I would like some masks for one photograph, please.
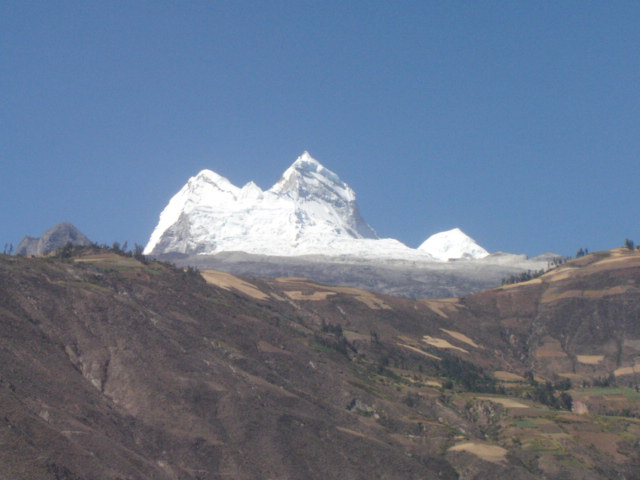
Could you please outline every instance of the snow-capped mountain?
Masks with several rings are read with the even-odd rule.
[[[278,182],[265,192],[252,181],[241,188],[234,185],[226,178],[210,170],[204,170],[194,177],[172,198],[161,214],[159,221],[143,253],[153,255],[179,253],[191,255],[238,251],[254,254],[276,256],[322,255],[337,257],[411,260],[416,261],[447,261],[453,259],[480,259],[489,253],[459,229],[434,234],[417,249],[411,248],[394,239],[380,239],[375,231],[360,215],[354,191],[333,172],[322,165],[305,151],[284,173]]]
[[[438,233],[431,236],[417,248],[418,250],[429,254],[439,260],[446,261],[452,259],[479,259],[488,256],[490,253],[480,246],[470,237],[463,232],[458,227],[451,230]]]
[[[364,221],[359,212],[354,191],[333,172],[323,166],[305,151],[285,172],[279,181],[269,190],[263,191],[252,181],[240,189],[225,178],[210,170],[204,170],[190,180],[171,200],[160,216],[160,220],[145,249],[145,254],[155,255],[174,252],[189,254],[213,254],[225,251],[243,251],[249,253],[286,256],[312,254],[336,256],[344,255],[362,257],[403,258],[433,260],[428,253],[412,249],[394,239],[379,239],[375,231]]]

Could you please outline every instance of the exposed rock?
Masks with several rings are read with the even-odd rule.
[[[70,223],[62,222],[46,232],[42,237],[38,238],[27,236],[20,243],[16,251],[16,255],[27,256],[38,256],[50,254],[64,247],[68,244],[75,246],[88,246],[92,244],[91,240]]]

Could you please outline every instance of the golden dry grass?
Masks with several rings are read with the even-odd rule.
[[[595,365],[599,364],[604,360],[605,356],[603,355],[577,355],[577,359],[579,363],[581,363],[589,365]]]
[[[560,351],[548,349],[538,349],[535,353],[535,357],[539,359],[546,358],[562,358],[567,357],[566,353]]]
[[[640,255],[635,251],[630,251],[626,249],[619,249],[611,251],[610,256],[594,263],[593,266],[600,267],[606,266],[608,268],[614,267],[623,268],[640,265]]]
[[[222,272],[210,270],[205,270],[200,273],[207,283],[214,285],[227,290],[236,290],[250,297],[260,300],[265,300],[269,298],[269,296],[260,290],[254,285],[230,274]]]
[[[137,260],[131,257],[126,257],[111,253],[102,253],[98,254],[88,255],[81,257],[75,258],[74,263],[86,263],[108,267],[128,267],[132,268],[137,267],[143,267],[143,264]]]
[[[426,343],[437,348],[442,349],[450,349],[459,351],[465,353],[470,353],[464,349],[451,344],[451,343],[444,339],[429,336],[425,335],[422,340]]]
[[[631,287],[629,286],[616,286],[608,289],[598,290],[573,290],[561,291],[555,288],[551,288],[544,293],[541,299],[542,303],[551,303],[565,299],[574,298],[599,299],[609,296],[625,294]]]
[[[504,461],[507,453],[507,450],[499,446],[475,442],[465,442],[453,446],[448,449],[450,451],[458,452],[462,451],[470,453],[490,462],[499,463]]]
[[[527,281],[513,284],[509,284],[498,287],[499,289],[504,290],[521,287],[521,286],[526,285],[531,285],[538,284],[542,283],[542,279],[539,277]]]
[[[397,345],[404,348],[420,354],[427,357],[437,360],[441,360],[441,358],[423,351],[423,350],[420,349],[412,346],[400,343],[397,343]]]
[[[435,313],[443,318],[449,318],[448,313],[454,313],[458,311],[460,305],[457,298],[453,298],[449,299],[427,300],[422,300],[422,303]]]
[[[521,382],[525,381],[524,377],[510,372],[504,371],[496,371],[492,373],[495,379],[506,382]]]
[[[283,292],[293,299],[292,295],[296,296],[295,300],[317,300],[315,301],[325,300],[329,295],[343,294],[350,295],[370,308],[375,310],[388,309],[392,308],[373,293],[367,291],[349,287],[339,287],[319,285],[302,278],[291,277],[281,278],[276,279],[279,283],[283,283],[297,286],[301,290],[294,290]],[[306,289],[314,291],[308,294],[302,292]]]
[[[519,402],[510,398],[495,397],[489,396],[478,396],[474,398],[481,400],[485,400],[500,404],[505,407],[515,409],[530,408],[530,406],[521,402]]]
[[[560,270],[550,272],[542,276],[542,279],[549,282],[555,282],[559,281],[564,280],[573,276],[578,269],[574,267],[565,267]]]
[[[475,348],[483,348],[479,345],[469,337],[459,332],[449,330],[442,328],[440,328],[440,330],[446,333],[454,338]]]
[[[637,374],[640,374],[640,365],[634,365],[636,366],[622,367],[617,369],[613,372],[616,377],[621,376]]]
[[[387,310],[392,308],[373,293],[364,290],[360,290],[355,288],[345,287],[330,287],[330,290],[335,292],[344,294],[351,295],[357,300],[363,303],[373,310]]]
[[[283,293],[293,300],[319,301],[327,300],[327,297],[337,294],[335,292],[321,291],[316,291],[308,294],[300,291],[284,291]]]
[[[354,430],[343,427],[337,426],[336,429],[344,433],[362,438],[367,438],[367,436],[361,433]]]

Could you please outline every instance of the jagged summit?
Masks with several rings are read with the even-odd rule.
[[[475,259],[484,258],[490,253],[480,246],[470,237],[457,227],[448,231],[438,233],[431,236],[417,248],[419,250],[425,252],[440,260],[446,261],[452,259]]]
[[[234,185],[225,177],[211,170],[204,169],[189,181],[193,188],[198,188],[201,184],[210,185],[221,191],[233,193],[234,195],[238,193],[239,188]]]
[[[334,172],[324,166],[305,151],[291,165],[271,188],[264,191],[252,181],[241,188],[234,185],[226,178],[210,170],[203,170],[189,180],[164,209],[145,249],[145,254],[158,255],[170,253],[195,254],[215,254],[226,251],[242,251],[247,253],[277,256],[293,256],[314,254],[350,257],[430,261],[456,259],[477,259],[489,253],[458,229],[432,236],[418,249],[413,249],[394,239],[380,239],[375,231],[360,215],[355,192]]]
[[[297,169],[301,168],[303,169],[311,167],[318,169],[319,168],[324,168],[322,164],[317,160],[311,156],[309,152],[305,150],[294,162],[291,166],[291,168],[295,168]]]
[[[315,195],[322,195],[329,199],[327,194],[333,195],[334,200],[340,200],[346,202],[355,202],[355,192],[333,172],[325,167],[305,151],[284,173],[280,180],[269,190],[274,193],[288,195],[294,198],[304,198],[311,197]]]
[[[204,170],[190,180],[170,201],[164,210],[145,250],[148,255],[174,252],[190,254],[205,253],[209,254],[234,250],[271,255],[332,254],[351,254],[355,251],[367,252],[371,247],[352,240],[378,239],[376,232],[364,221],[359,212],[354,191],[334,173],[312,157],[308,152],[304,152],[284,173],[278,182],[269,190],[263,191],[252,181],[240,189],[224,177],[210,170]],[[387,248],[411,249],[396,241],[387,241]]]

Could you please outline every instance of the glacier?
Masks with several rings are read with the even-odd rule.
[[[175,253],[190,255],[212,255],[224,252],[240,251],[252,254],[278,256],[324,255],[332,257],[348,257],[376,259],[398,259],[416,261],[445,261],[451,259],[478,259],[489,253],[458,229],[432,236],[416,250],[392,238],[380,238],[376,232],[360,215],[354,191],[335,173],[324,166],[305,151],[284,173],[275,185],[264,191],[252,181],[239,188],[224,177],[210,170],[203,170],[189,180],[179,192],[173,196],[163,211],[144,251],[148,256]]]

